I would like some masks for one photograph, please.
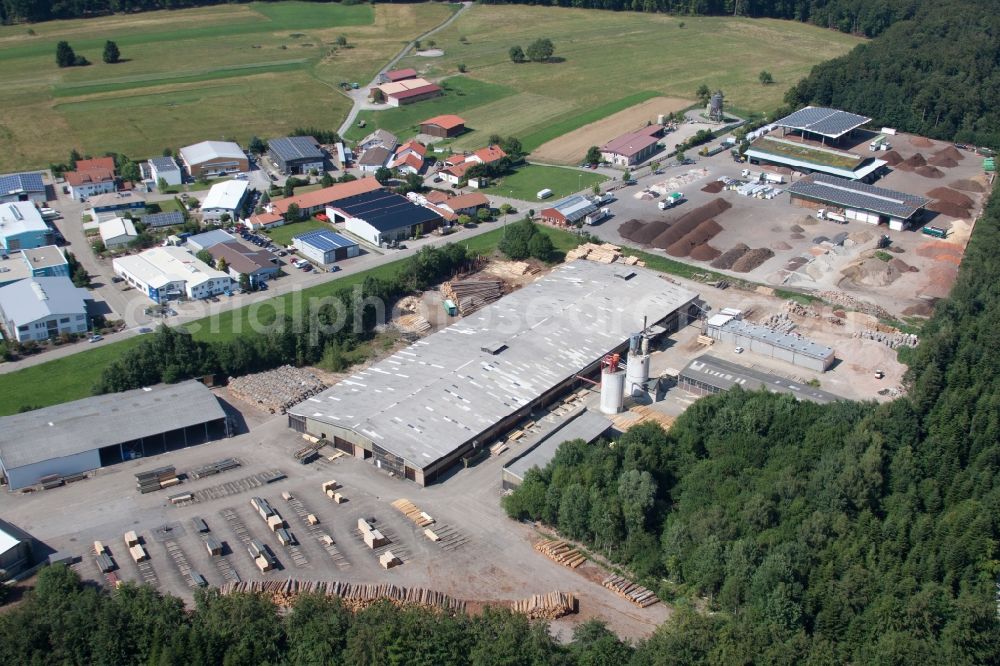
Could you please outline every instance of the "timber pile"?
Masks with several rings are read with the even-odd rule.
[[[188,474],[194,479],[200,479],[209,476],[214,475],[240,467],[241,463],[238,459],[232,458],[227,458],[195,469]]]
[[[179,484],[180,480],[177,476],[176,471],[174,466],[165,466],[148,471],[135,474],[137,490],[143,494],[170,487]]]
[[[658,597],[651,591],[643,587],[633,583],[621,576],[613,575],[606,578],[603,582],[603,586],[613,591],[621,597],[638,606],[644,608],[655,604],[659,602]]]
[[[429,321],[421,315],[417,314],[405,314],[397,318],[395,323],[397,327],[406,332],[421,334],[427,332],[431,327]]]
[[[536,274],[540,272],[538,268],[526,262],[520,261],[492,261],[484,268],[484,272],[492,274],[498,277],[516,281],[517,279]]]
[[[566,256],[566,261],[571,261],[577,259],[586,259],[590,261],[607,264],[613,263],[621,258],[621,248],[612,244],[607,243],[603,244],[585,243],[568,252]]]
[[[553,620],[577,612],[577,599],[572,593],[553,592],[545,594],[535,594],[528,598],[510,602],[511,611],[525,615],[530,619],[540,619]]]
[[[504,280],[481,277],[463,280],[454,280],[443,284],[441,289],[443,297],[452,301],[457,305],[460,314],[464,316],[472,313],[488,304],[500,299],[505,294],[505,285]]]
[[[404,498],[400,498],[390,504],[402,513],[419,527],[423,528],[435,523],[435,520],[429,515],[421,510],[411,502]]]
[[[422,588],[410,588],[387,584],[357,584],[332,581],[301,581],[290,578],[286,581],[268,580],[249,580],[224,584],[220,589],[221,594],[247,593],[252,594],[263,594],[271,597],[276,605],[286,607],[292,606],[297,596],[301,594],[317,594],[340,597],[347,608],[353,611],[359,611],[380,600],[387,600],[398,606],[407,605],[416,605],[428,608],[437,608],[450,611],[465,612],[465,601],[454,599],[442,593]]]
[[[307,370],[286,365],[270,371],[252,374],[236,378],[229,378],[229,389],[234,397],[250,404],[258,405],[272,413],[285,413],[288,408],[326,389],[327,385],[315,375]]]
[[[536,551],[540,552],[557,563],[572,568],[577,568],[586,561],[586,557],[582,554],[574,547],[562,540],[547,540],[536,543],[534,547]]]

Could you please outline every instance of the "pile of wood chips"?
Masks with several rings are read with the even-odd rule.
[[[540,619],[553,620],[578,611],[577,598],[571,593],[556,592],[545,594],[535,594],[528,598],[510,602],[510,607],[514,612],[525,615],[530,619]]]
[[[272,413],[280,412],[284,414],[286,409],[326,389],[327,385],[319,378],[307,370],[286,365],[270,371],[262,372],[229,379],[229,390],[234,397],[248,403],[258,405]]]
[[[443,284],[441,289],[443,297],[454,302],[462,316],[468,315],[501,298],[506,292],[506,284],[503,280],[484,277],[474,277],[469,279],[449,281]]]
[[[574,547],[563,540],[545,540],[535,544],[534,549],[543,554],[554,561],[564,566],[572,568],[576,568],[583,564],[587,558]]]
[[[435,523],[435,520],[429,515],[421,510],[415,505],[407,499],[401,498],[391,503],[391,505],[402,513],[419,527],[426,527]]]
[[[658,597],[651,591],[643,587],[629,581],[621,576],[613,575],[606,578],[603,582],[603,586],[613,591],[621,597],[638,606],[644,608],[655,604],[659,602]]]

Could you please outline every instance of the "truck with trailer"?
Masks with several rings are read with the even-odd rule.
[[[663,199],[658,202],[658,206],[660,210],[666,210],[677,205],[683,200],[684,196],[681,192],[672,192],[672,193],[665,195]]]
[[[836,223],[843,224],[847,224],[847,218],[843,215],[831,211],[827,209],[822,208],[817,210],[816,215],[817,219],[832,221]]]

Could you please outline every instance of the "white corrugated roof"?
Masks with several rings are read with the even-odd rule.
[[[219,141],[205,141],[179,149],[179,154],[188,165],[198,164],[219,159],[246,159],[246,155],[239,145],[233,142]]]
[[[102,240],[105,241],[123,236],[137,237],[137,233],[134,224],[130,219],[120,217],[116,217],[99,223],[99,230]]]
[[[33,202],[15,202],[0,204],[0,236],[6,237],[31,231],[47,231],[47,226]]]
[[[235,210],[239,205],[246,193],[249,186],[248,181],[235,179],[218,183],[212,186],[201,205],[202,210],[216,209]]]
[[[113,264],[132,274],[143,282],[155,288],[160,288],[172,282],[182,282],[194,286],[214,278],[228,278],[227,274],[210,267],[192,254],[178,247],[168,246],[152,248],[139,254],[114,259]]]

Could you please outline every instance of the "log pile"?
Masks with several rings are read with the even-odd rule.
[[[577,612],[577,599],[572,593],[553,592],[546,594],[535,594],[528,598],[514,601],[509,604],[514,612],[525,615],[530,619],[539,619],[552,620]]]
[[[488,304],[500,299],[505,294],[505,285],[504,280],[481,277],[462,280],[454,280],[443,284],[441,289],[443,297],[455,303],[461,315],[465,316],[474,312]]]
[[[421,315],[417,314],[405,314],[397,318],[395,323],[398,328],[406,332],[421,334],[427,332],[431,327],[429,321]]]
[[[613,575],[606,578],[603,582],[603,586],[613,591],[621,597],[638,606],[644,608],[655,604],[659,602],[658,597],[651,591],[643,587],[629,581],[621,576]]]
[[[301,581],[291,578],[284,581],[272,580],[252,580],[225,583],[220,589],[220,594],[247,593],[257,593],[270,596],[277,605],[284,607],[291,606],[299,594],[316,594],[339,597],[350,610],[359,611],[380,600],[387,600],[398,606],[413,605],[450,611],[463,612],[466,605],[464,601],[454,599],[442,593],[422,588],[408,588],[396,585],[384,584],[359,584],[330,581]]]
[[[286,365],[270,371],[251,374],[236,378],[229,378],[229,389],[234,397],[250,404],[258,405],[272,413],[285,413],[288,408],[326,389],[327,385],[315,375],[307,370]]]
[[[392,506],[402,513],[419,527],[426,527],[436,522],[431,516],[421,510],[406,498],[402,498],[392,502]]]
[[[535,544],[534,549],[543,554],[554,561],[564,566],[572,568],[577,568],[586,561],[586,557],[573,546],[562,540],[545,540]]]

